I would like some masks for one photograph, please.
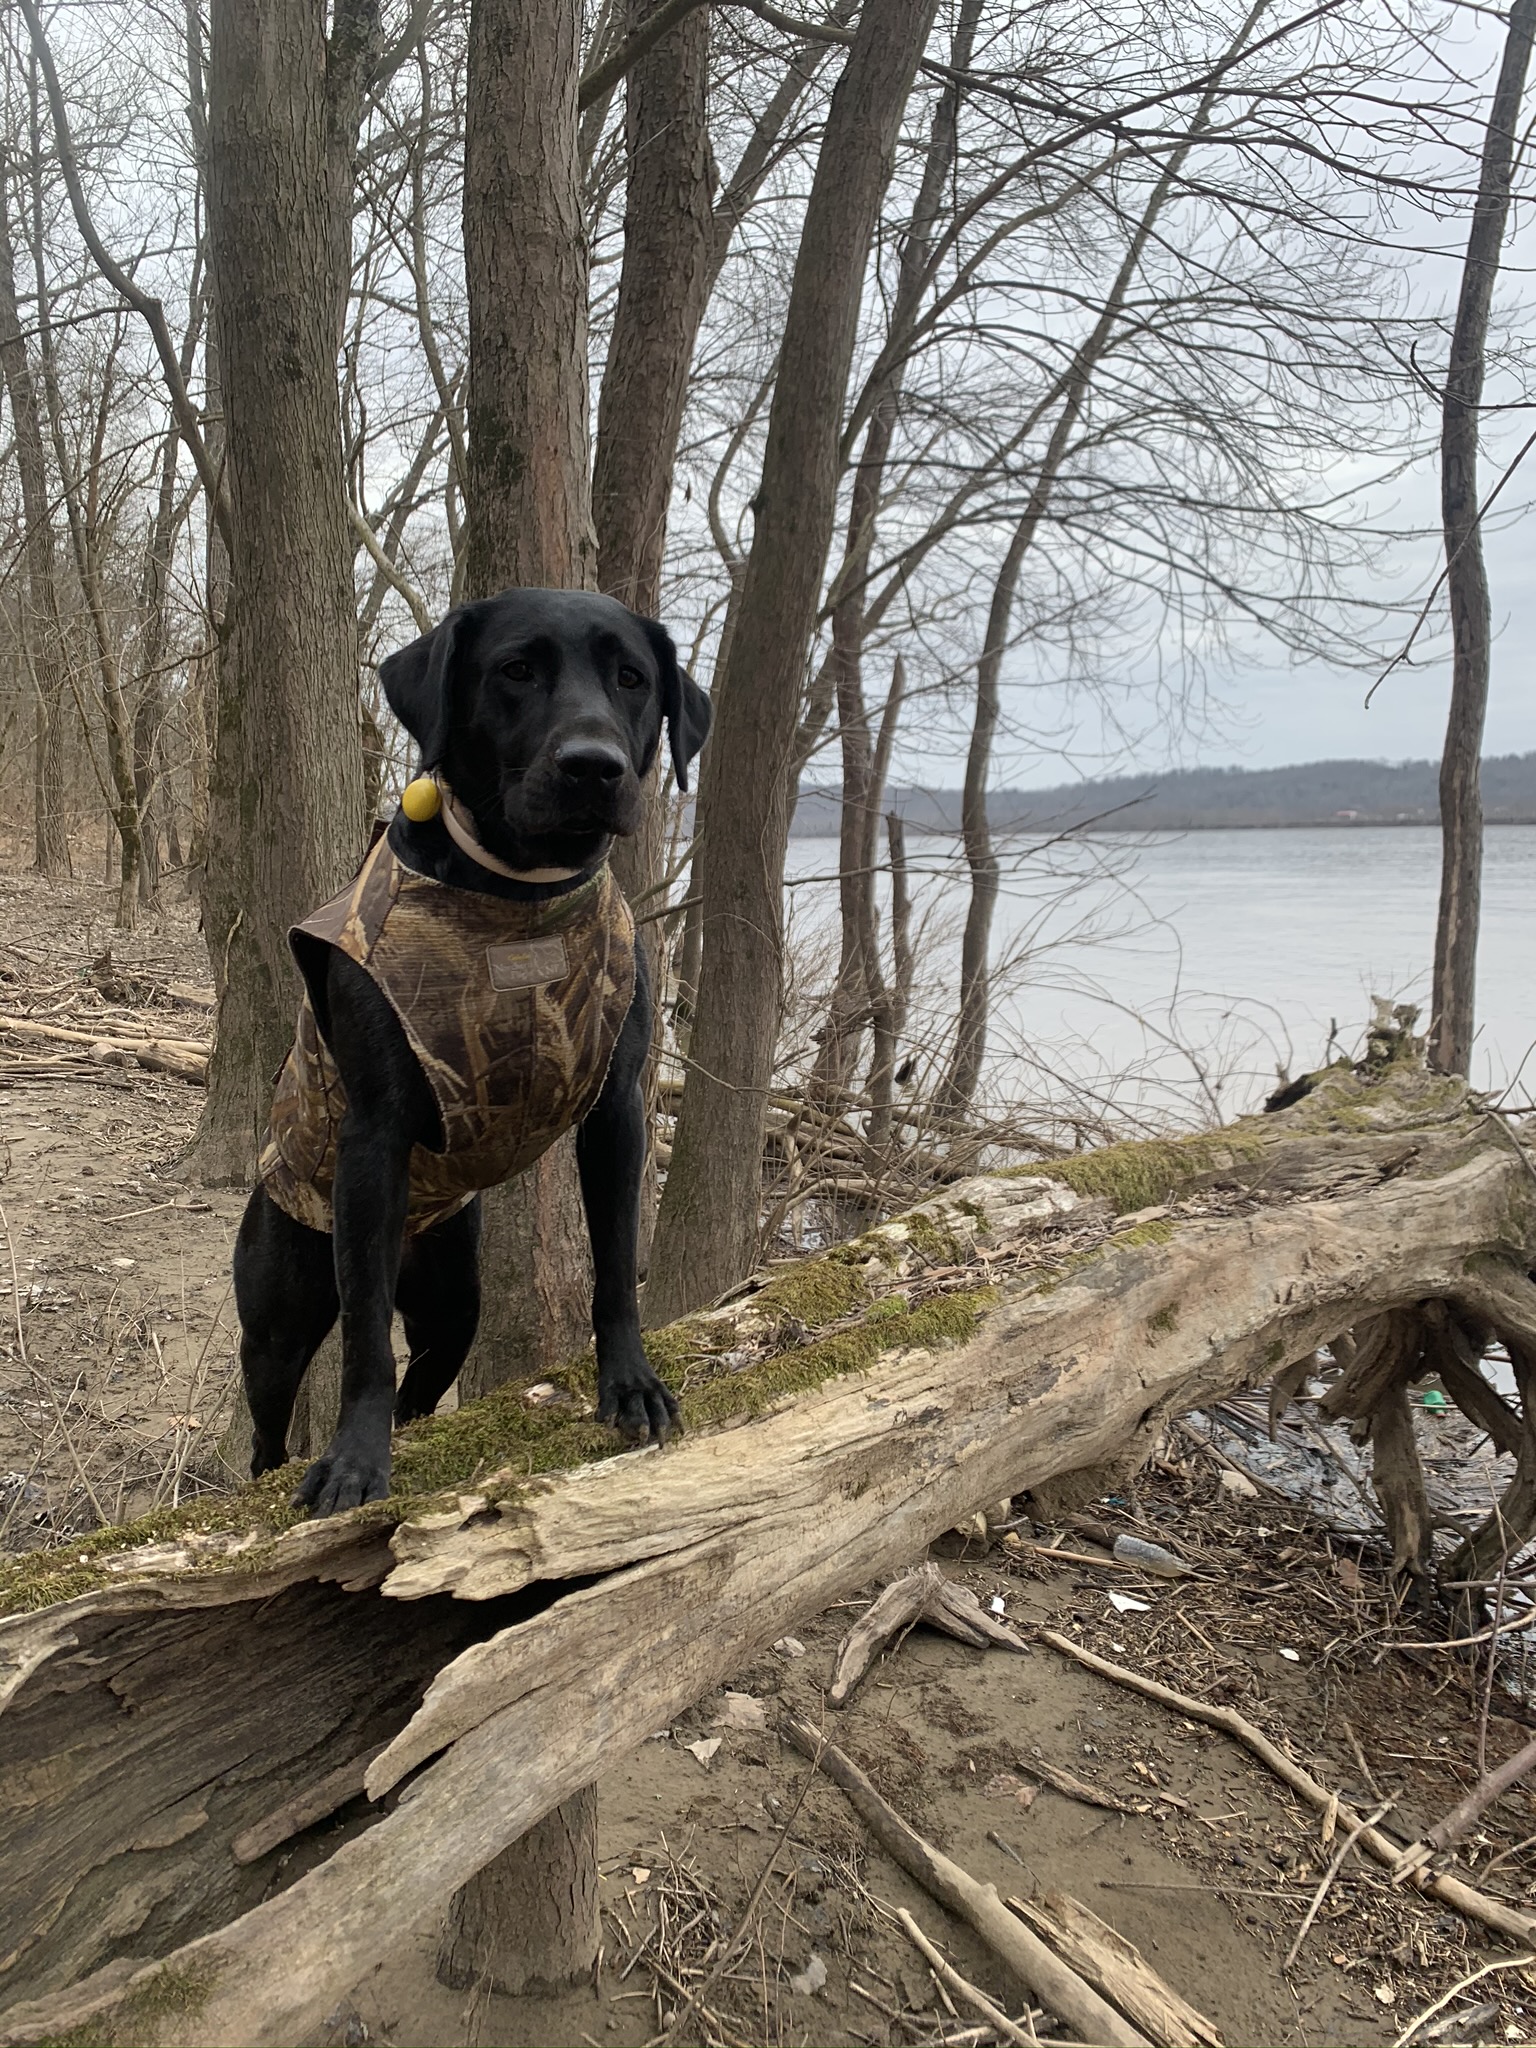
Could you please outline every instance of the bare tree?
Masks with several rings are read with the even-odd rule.
[[[1451,701],[1440,775],[1442,874],[1436,933],[1428,1056],[1436,1070],[1463,1075],[1470,1074],[1480,913],[1483,825],[1480,785],[1480,758],[1490,678],[1491,609],[1480,527],[1478,456],[1488,325],[1507,221],[1523,94],[1536,24],[1536,0],[1512,0],[1498,79],[1490,108],[1442,399],[1441,502],[1453,652]]]
[[[756,526],[727,664],[716,685],[717,722],[701,783],[700,850],[694,866],[706,938],[691,1045],[693,1077],[682,1108],[653,1250],[645,1314],[655,1324],[712,1297],[747,1270],[755,1247],[760,1196],[760,1143],[780,1001],[781,885],[791,803],[791,763],[805,667],[836,510],[840,432],[868,257],[893,162],[899,124],[935,11],[935,0],[866,0],[850,54],[832,100],[801,234],[756,505]]]
[[[64,694],[63,654],[55,574],[56,543],[37,390],[23,333],[15,279],[16,253],[10,215],[11,178],[9,164],[0,170],[0,358],[11,412],[25,526],[26,588],[22,616],[22,637],[35,693],[34,740],[34,866],[40,874],[60,876],[69,870],[69,852],[64,813]]]
[[[357,132],[362,79],[350,58],[331,67],[331,53],[367,43],[376,0],[340,0],[328,44],[320,0],[277,0],[257,12],[235,0],[214,0],[211,17],[208,194],[209,239],[231,526],[231,584],[220,663],[203,915],[221,1008],[195,1160],[208,1179],[245,1179],[270,1106],[270,1081],[291,1033],[295,992],[286,929],[347,879],[365,843],[364,788],[358,717],[356,618],[336,376],[339,236],[336,224],[338,139]]]

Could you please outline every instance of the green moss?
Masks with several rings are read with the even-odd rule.
[[[953,1230],[932,1213],[924,1211],[911,1214],[901,1220],[908,1242],[933,1265],[949,1265],[963,1262],[967,1248]]]
[[[1114,1248],[1136,1248],[1168,1242],[1175,1235],[1175,1226],[1171,1219],[1152,1219],[1124,1231],[1116,1232],[1110,1242]]]
[[[1161,1309],[1148,1319],[1146,1325],[1149,1341],[1155,1341],[1157,1337],[1171,1333],[1178,1327],[1178,1311],[1176,1305],[1170,1304]]]
[[[203,2011],[219,1979],[219,1966],[210,1959],[187,1964],[162,1966],[142,1984],[129,1989],[115,2009],[109,2007],[103,2016],[51,2037],[42,2048],[130,2048],[130,2044],[156,2039],[163,2034],[166,2020],[193,2020]]]
[[[782,1400],[844,1375],[868,1370],[883,1353],[898,1348],[929,1348],[966,1341],[981,1316],[996,1300],[995,1289],[979,1287],[934,1298],[913,1310],[897,1307],[797,1348],[779,1352],[738,1373],[724,1372],[684,1392],[680,1401],[686,1423],[698,1427],[759,1415]]]
[[[754,1314],[769,1319],[792,1317],[810,1328],[825,1324],[867,1305],[872,1293],[867,1277],[848,1262],[821,1256],[804,1261],[774,1276],[743,1305]]]
[[[1065,1159],[1040,1162],[1005,1170],[1007,1178],[1036,1177],[1059,1181],[1087,1199],[1109,1199],[1118,1215],[1159,1204],[1208,1175],[1225,1170],[1235,1162],[1260,1156],[1264,1141],[1257,1130],[1237,1125],[1222,1130],[1179,1139],[1134,1141],[1104,1147]]]

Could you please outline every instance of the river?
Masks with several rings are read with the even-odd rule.
[[[993,933],[998,982],[991,1040],[990,1093],[1141,1121],[1204,1121],[1255,1107],[1282,1065],[1291,1074],[1321,1062],[1336,1022],[1339,1047],[1358,1050],[1372,995],[1424,1002],[1431,970],[1440,842],[1435,828],[1347,828],[1111,835],[1054,846],[1020,838],[1002,842],[1006,870]],[[1536,901],[1536,826],[1496,826],[1487,833],[1473,1082],[1529,1100],[1536,1080],[1536,951],[1528,928]],[[941,1039],[952,1018],[966,890],[953,839],[914,836],[909,844],[918,963],[912,1037],[942,1062]],[[791,929],[799,956],[812,961],[832,943],[836,842],[797,838],[790,845]]]

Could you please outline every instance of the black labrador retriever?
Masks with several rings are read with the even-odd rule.
[[[441,813],[413,821],[401,809],[361,874],[382,857],[385,896],[398,926],[423,898],[428,916],[459,905],[470,918],[521,917],[558,922],[567,900],[588,902],[600,888],[623,922],[608,970],[553,1026],[579,1071],[556,1077],[568,1124],[576,1102],[579,1172],[596,1273],[592,1312],[601,1416],[633,1441],[665,1441],[678,1406],[643,1354],[636,1291],[638,1205],[645,1145],[641,1082],[652,1028],[645,960],[604,864],[613,835],[633,834],[665,722],[679,785],[709,731],[710,701],[681,668],[667,632],[611,599],[587,593],[515,590],[455,609],[438,627],[381,665],[384,693],[442,788]],[[388,1493],[392,1426],[432,1412],[460,1370],[478,1326],[479,1194],[421,1209],[412,1176],[433,1171],[457,1111],[452,1081],[423,1069],[423,1037],[382,957],[357,938],[357,885],[293,937],[308,996],[288,1076],[310,1023],[309,1060],[333,1113],[323,1210],[281,1195],[294,1181],[269,1145],[239,1232],[233,1264],[244,1380],[254,1424],[253,1477],[286,1462],[286,1435],[304,1370],[341,1312],[343,1359],[339,1427],[293,1497],[322,1516]],[[438,1019],[483,998],[491,1017],[548,995],[538,984],[564,968],[578,984],[584,963],[565,961],[558,936],[461,953]],[[390,1327],[399,1308],[411,1360],[397,1393]],[[603,1042],[603,1000],[612,1025]]]

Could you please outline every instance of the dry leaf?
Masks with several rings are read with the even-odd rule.
[[[715,1755],[721,1747],[721,1738],[715,1737],[701,1740],[685,1745],[689,1753],[693,1754],[702,1766],[707,1769]]]
[[[766,1707],[762,1701],[747,1693],[728,1691],[722,1696],[720,1709],[713,1719],[712,1726],[751,1730],[765,1729],[767,1725]]]
[[[1231,1495],[1245,1499],[1258,1499],[1260,1490],[1245,1474],[1229,1469],[1221,1471],[1219,1484],[1222,1490]]]
[[[1356,1592],[1361,1590],[1363,1583],[1357,1560],[1346,1556],[1336,1559],[1336,1569],[1339,1579],[1347,1591]]]

